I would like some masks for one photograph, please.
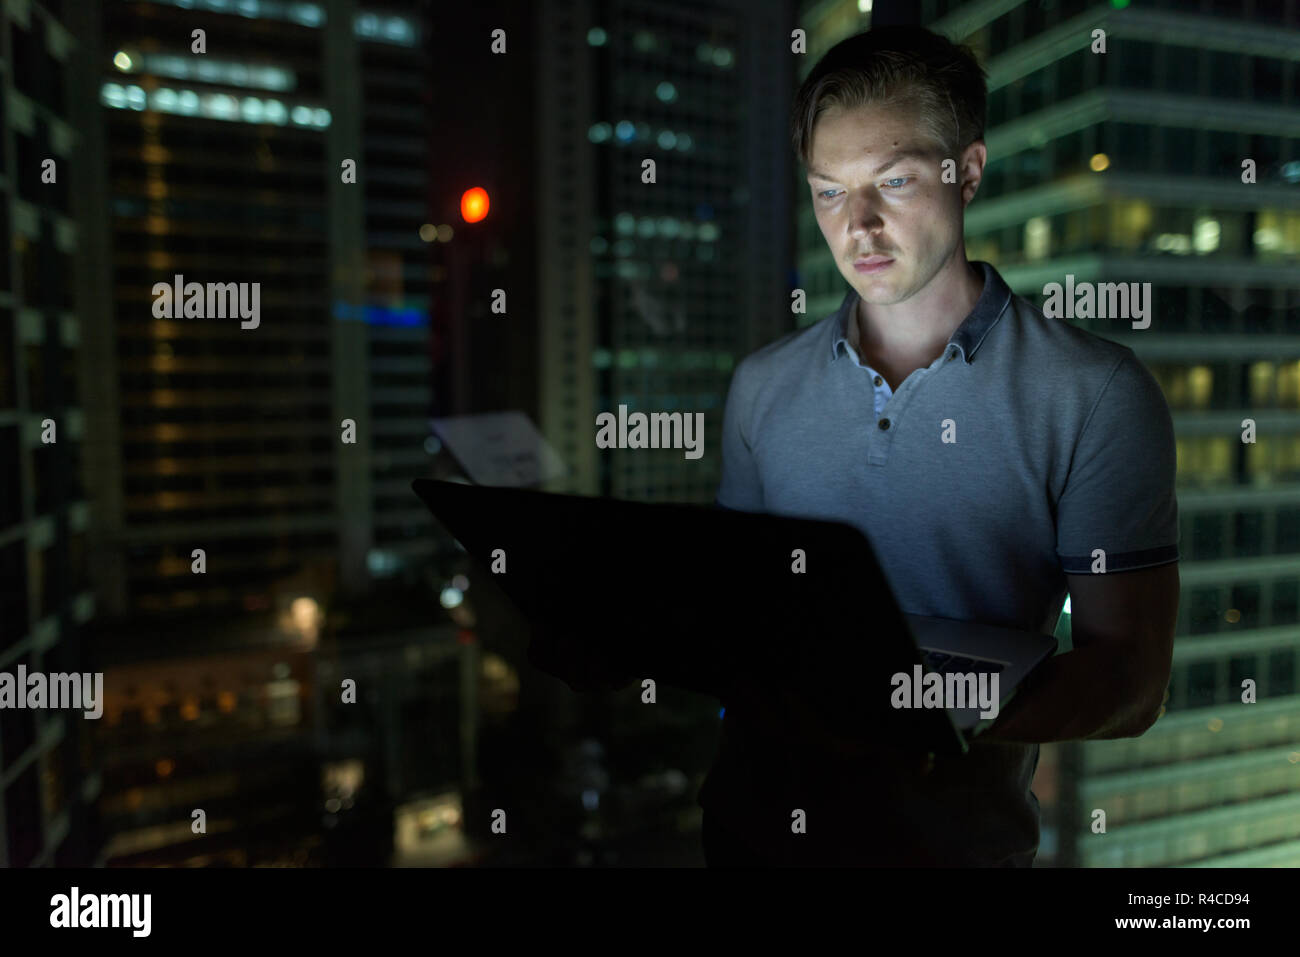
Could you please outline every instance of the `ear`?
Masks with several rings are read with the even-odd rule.
[[[987,159],[987,149],[984,141],[980,139],[973,142],[967,147],[963,154],[960,166],[962,204],[964,208],[971,202],[980,184]]]

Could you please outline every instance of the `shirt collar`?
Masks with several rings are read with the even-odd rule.
[[[984,286],[980,296],[971,312],[950,337],[949,344],[957,346],[965,362],[969,365],[984,338],[1003,313],[1011,299],[1012,292],[995,268],[987,262],[971,261],[983,270]],[[829,361],[834,361],[851,348],[848,332],[848,324],[855,317],[860,296],[851,287],[846,294],[831,324],[831,353]]]

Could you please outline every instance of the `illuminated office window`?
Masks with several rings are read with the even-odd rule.
[[[296,82],[293,73],[284,68],[169,54],[133,53],[123,61],[130,65],[122,72],[152,74],[157,76],[186,80],[197,80],[208,83],[280,91],[292,90]]]
[[[1273,478],[1272,449],[1272,440],[1266,436],[1257,436],[1255,444],[1246,444],[1246,473],[1249,480],[1256,485],[1265,485],[1270,484]]]
[[[1226,481],[1231,475],[1234,439],[1212,436],[1176,439],[1177,469],[1179,475],[1198,482],[1209,483]]]
[[[1219,249],[1221,237],[1221,226],[1219,220],[1209,217],[1200,217],[1193,223],[1193,247],[1196,253],[1201,254],[1213,253]]]
[[[1051,253],[1051,231],[1049,223],[1046,217],[1036,216],[1027,220],[1024,226],[1024,247],[1026,259],[1033,261],[1047,259]]]
[[[403,18],[394,16],[385,16],[372,13],[361,13],[356,16],[354,23],[354,30],[357,36],[369,40],[413,47],[416,43],[416,35],[413,25]]]
[[[1300,476],[1300,437],[1294,436],[1286,436],[1278,439],[1276,444],[1275,477],[1284,480],[1290,480]]]
[[[296,105],[291,110],[282,102],[272,98],[238,97],[222,93],[199,93],[189,90],[156,89],[147,94],[142,87],[132,85],[124,86],[106,82],[101,88],[101,103],[112,108],[144,110],[146,107],[157,112],[189,116],[198,116],[235,122],[286,124],[292,118],[293,125],[322,130],[330,125],[331,117],[327,109]]]
[[[1274,399],[1274,393],[1276,369],[1273,363],[1268,361],[1259,361],[1251,364],[1249,372],[1249,401],[1252,406],[1272,405]]]
[[[1108,240],[1110,247],[1119,250],[1136,250],[1141,248],[1150,232],[1152,224],[1152,210],[1150,204],[1141,200],[1127,200],[1114,202],[1110,207],[1110,224]]]
[[[1163,378],[1160,380],[1168,402],[1172,408],[1186,408],[1189,393],[1187,371],[1185,367],[1166,367],[1163,374]]]
[[[1186,378],[1187,382],[1188,406],[1194,409],[1203,409],[1208,408],[1213,388],[1213,377],[1212,370],[1207,365],[1198,365],[1188,368]]]
[[[1277,369],[1276,396],[1276,402],[1278,406],[1286,408],[1294,408],[1300,405],[1300,361],[1291,361],[1279,365]]]
[[[1258,214],[1253,238],[1257,257],[1264,259],[1292,258],[1300,255],[1300,213],[1270,209],[1261,209]]]

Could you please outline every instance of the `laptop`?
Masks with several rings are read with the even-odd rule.
[[[995,721],[978,707],[895,707],[894,675],[981,673],[998,675],[998,713],[1057,646],[1055,637],[1034,632],[902,613],[864,533],[840,522],[732,510],[704,504],[651,503],[421,479],[411,487],[483,571],[470,579],[472,597],[499,589],[538,631],[563,632],[579,649],[614,670],[727,700],[727,690],[739,674],[779,682],[848,734],[882,734],[940,754],[966,753],[971,741]]]

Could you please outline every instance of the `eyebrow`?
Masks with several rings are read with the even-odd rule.
[[[931,155],[930,151],[917,147],[896,151],[891,158],[871,172],[873,176],[879,175],[898,163],[908,159],[927,158]],[[818,170],[809,168],[808,173],[808,178],[815,178],[831,182],[835,181],[832,177]]]

